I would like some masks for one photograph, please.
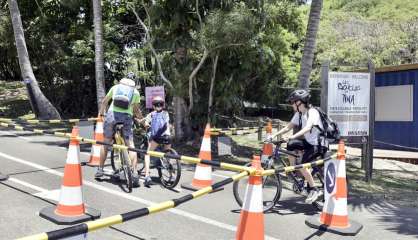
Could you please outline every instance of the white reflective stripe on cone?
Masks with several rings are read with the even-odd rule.
[[[337,175],[336,177],[342,178],[346,178],[346,166],[345,161],[339,160],[335,161],[335,162],[337,169]]]
[[[198,165],[197,164],[195,173],[194,178],[200,180],[212,180],[211,174],[212,176],[212,171],[211,166],[202,166]]]
[[[69,145],[69,150],[68,150],[66,163],[69,164],[79,164],[79,150],[80,152],[78,145]]]
[[[102,122],[98,122],[96,125],[96,133],[103,133],[104,132],[103,129],[103,123]]]
[[[81,187],[73,187],[61,186],[60,199],[59,204],[67,206],[75,206],[83,204],[82,190]]]
[[[335,199],[335,197],[331,197],[325,203],[323,210],[323,212],[333,215],[346,216],[348,215],[347,208],[347,198],[338,198],[338,200]]]
[[[254,212],[258,213],[263,212],[262,188],[262,184],[257,185],[254,185],[248,184],[246,190],[244,201],[242,208],[242,210],[244,210],[248,212]],[[247,199],[247,198],[251,198],[252,199]]]
[[[211,145],[210,138],[208,138],[204,137],[202,141],[202,142],[201,146],[200,151],[204,151],[209,152],[211,151]]]

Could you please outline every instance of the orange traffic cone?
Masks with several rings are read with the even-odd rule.
[[[344,141],[340,139],[337,155],[337,159],[330,160],[325,163],[325,174],[324,172],[325,180],[324,188],[325,196],[325,201],[322,213],[318,216],[314,216],[307,219],[305,222],[308,226],[322,230],[331,232],[342,235],[356,235],[363,227],[360,223],[353,221],[349,221],[348,217],[347,198],[346,168],[345,157],[345,150]]]
[[[263,206],[262,183],[262,176],[249,176],[249,179],[245,195],[244,202],[242,206],[239,223],[237,230],[236,237],[237,240],[259,240],[264,239],[264,223]],[[261,167],[260,156],[253,156],[252,166],[258,170],[263,170]]]
[[[89,162],[86,164],[89,166],[99,166],[100,164],[100,156],[101,150],[103,146],[98,144],[93,144],[92,146],[90,158]],[[103,125],[103,121],[101,117],[99,117],[96,124],[95,133],[94,139],[97,141],[104,141],[104,134]]]
[[[265,162],[267,161],[269,157],[273,155],[273,144],[271,143],[264,143],[261,157],[261,161]],[[268,123],[266,127],[266,139],[269,139],[272,135],[272,125],[271,121],[268,121]]]
[[[209,186],[213,183],[212,176],[212,167],[208,165],[198,163],[196,167],[194,177],[191,183],[185,183],[181,185],[181,187],[187,189],[195,191],[205,187]],[[212,160],[211,151],[210,124],[207,124],[205,130],[204,135],[200,149],[199,158],[203,160]]]
[[[55,206],[43,208],[40,212],[40,216],[45,218],[55,223],[60,224],[69,225],[95,219],[100,217],[100,211],[86,207],[83,202],[82,189],[82,175],[79,157],[80,150],[79,145],[79,141],[73,138],[78,136],[79,131],[78,127],[73,127],[71,140],[69,146],[61,189],[59,202],[55,209]]]

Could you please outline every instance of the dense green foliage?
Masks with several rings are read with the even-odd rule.
[[[144,30],[138,23],[128,4],[132,6],[149,28],[151,37],[150,41],[155,48],[162,63],[163,72],[174,85],[174,89],[167,88],[169,97],[175,95],[188,99],[189,76],[201,59],[205,48],[210,52],[208,57],[197,74],[193,85],[194,107],[191,113],[196,115],[203,114],[207,110],[208,90],[212,73],[213,58],[218,54],[219,60],[214,88],[214,106],[218,112],[230,112],[239,110],[243,100],[254,101],[271,104],[277,101],[277,87],[285,83],[295,82],[300,54],[300,40],[303,36],[302,15],[297,1],[284,0],[278,1],[198,1],[198,15],[196,9],[196,1],[189,0],[145,1],[111,0],[103,2],[104,41],[105,59],[105,75],[107,87],[128,71],[134,71],[142,80],[142,85],[149,86],[163,83],[159,75],[156,60],[144,38]],[[26,41],[35,74],[44,92],[64,116],[86,116],[95,113],[94,56],[94,49],[91,2],[76,0],[20,0],[19,5],[25,32]],[[1,41],[0,50],[6,58],[0,62],[7,70],[0,70],[0,78],[14,80],[20,79],[10,22],[7,9],[7,1],[1,1],[2,11],[0,25]]]
[[[202,0],[103,0],[103,11],[105,64],[105,76],[107,89],[127,72],[132,71],[141,78],[142,87],[164,84],[149,44],[155,48],[165,76],[174,85],[173,89],[166,86],[169,101],[176,95],[189,100],[189,76],[199,63],[207,49],[208,55],[193,81],[193,107],[191,111],[193,119],[203,119],[207,112],[209,90],[215,56],[219,57],[214,85],[214,111],[223,114],[239,113],[242,109],[243,101],[256,102],[270,106],[283,101],[286,91],[280,87],[296,85],[309,7],[296,0],[224,0],[215,1]],[[93,16],[91,1],[73,0],[19,0],[26,41],[34,71],[43,91],[64,117],[89,116],[97,112],[95,94]],[[319,64],[324,60],[331,59],[333,69],[343,65],[364,67],[369,57],[379,66],[418,62],[418,5],[415,0],[330,0],[324,2],[317,44],[317,53],[314,65],[313,86],[317,86]],[[9,13],[6,0],[0,0],[0,79],[19,80],[20,74]],[[145,32],[138,22],[132,10],[131,5],[150,30],[150,39],[145,40]]]
[[[368,58],[372,59],[377,67],[388,65],[393,65],[413,63],[418,62],[418,5],[416,0],[395,0],[391,1],[379,0],[333,0],[331,1],[324,1],[323,18],[322,16],[318,40],[318,44],[317,55],[318,63],[324,60],[331,60],[332,67],[337,68],[342,65],[349,66],[340,68],[342,69],[365,68]]]

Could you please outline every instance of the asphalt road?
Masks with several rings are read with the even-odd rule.
[[[61,180],[67,152],[68,141],[50,136],[34,135],[30,133],[0,130],[0,172],[9,175],[9,179],[0,183],[0,239],[13,239],[29,235],[64,228],[38,216],[38,213],[42,208],[56,204],[61,186]],[[202,240],[235,239],[236,226],[239,219],[239,208],[234,199],[232,192],[232,185],[227,185],[224,190],[201,197],[169,210],[89,233],[87,239],[171,239],[175,240],[196,239]],[[273,212],[264,215],[266,239],[414,239],[418,239],[418,209],[398,207],[383,201],[374,202],[356,199],[349,199],[349,218],[363,224],[363,229],[356,237],[344,237],[330,233],[317,231],[305,225],[305,219],[309,216],[317,213],[313,207],[304,203],[304,198],[284,188],[280,203]],[[130,211],[182,196],[190,192],[179,187],[174,191],[167,190],[158,185],[154,185],[149,188],[142,186],[131,193],[124,193],[116,183],[108,181],[97,182],[93,177],[95,169],[87,166],[82,166],[84,204],[101,211],[102,218]],[[235,173],[216,169],[213,173],[213,181],[219,181]],[[192,169],[183,169],[181,182],[191,182],[194,173]],[[80,154],[81,161],[87,162],[88,158],[88,150]]]

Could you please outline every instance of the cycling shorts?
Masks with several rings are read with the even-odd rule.
[[[112,139],[115,133],[115,127],[117,123],[122,123],[123,125],[122,131],[125,141],[131,141],[133,138],[133,119],[131,115],[127,113],[108,111],[105,118],[104,123],[104,136],[109,139]]]
[[[289,141],[287,145],[287,150],[290,151],[294,151],[296,150],[303,151],[302,162],[303,163],[308,163],[314,161],[317,157],[321,156],[322,157],[324,156],[328,149],[327,148],[316,145],[312,145],[308,143],[305,139],[293,139]]]
[[[163,144],[166,145],[171,144],[172,141],[171,136],[165,135],[157,137],[155,137],[151,138],[150,140],[154,141],[159,144]]]

